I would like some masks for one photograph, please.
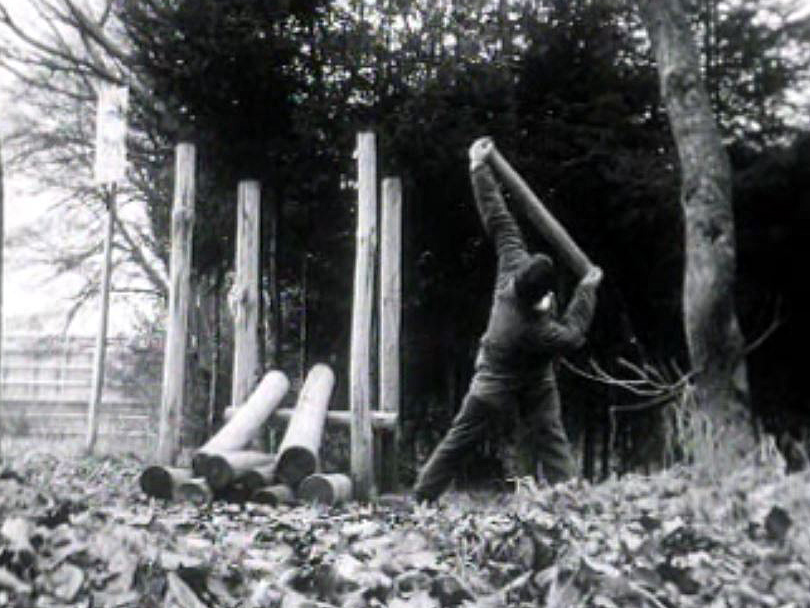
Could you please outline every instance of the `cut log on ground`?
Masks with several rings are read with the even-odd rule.
[[[164,499],[172,499],[176,488],[184,482],[192,479],[192,470],[185,468],[168,467],[159,465],[154,465],[146,468],[141,474],[139,480],[140,486],[142,490],[147,496]]]
[[[295,500],[295,496],[292,488],[284,484],[275,484],[257,488],[252,494],[250,500],[255,503],[276,506],[282,504],[292,504]]]
[[[327,411],[335,380],[334,372],[325,364],[317,364],[309,371],[278,452],[276,475],[281,481],[295,488],[300,481],[317,470],[319,465],[319,453]]]
[[[204,475],[211,489],[215,491],[225,489],[245,473],[257,467],[264,467],[275,463],[275,456],[264,452],[252,450],[225,452],[217,454],[207,454],[203,462]]]
[[[242,483],[236,482],[223,489],[219,490],[213,492],[213,500],[222,500],[229,503],[242,504],[246,503],[251,498],[252,490],[244,486]]]
[[[487,159],[517,200],[523,205],[526,215],[557,254],[578,277],[584,276],[593,265],[587,256],[577,245],[557,219],[551,214],[523,179],[510,165],[495,147],[494,143],[490,141],[491,147]]]
[[[289,381],[283,373],[277,370],[268,372],[245,403],[238,409],[227,423],[199,449],[192,462],[193,471],[205,471],[205,465],[204,461],[207,455],[241,450],[259,433],[264,423],[277,407],[289,388]]]
[[[174,494],[174,498],[179,501],[185,501],[199,506],[206,505],[213,501],[214,495],[204,478],[193,478],[179,484],[176,488]]]
[[[313,501],[328,505],[336,505],[352,499],[352,481],[348,476],[340,473],[324,474],[316,473],[305,478],[301,483],[297,491],[297,498],[303,501]]]
[[[237,479],[238,483],[248,489],[251,493],[258,489],[272,484],[275,478],[276,466],[276,461],[274,458],[273,462],[266,465],[254,467],[242,473]]]

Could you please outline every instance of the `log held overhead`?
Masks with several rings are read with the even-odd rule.
[[[528,218],[535,226],[543,237],[566,264],[577,276],[584,276],[593,265],[587,256],[577,245],[565,229],[547,209],[523,179],[511,166],[492,143],[488,160],[518,201],[523,204],[525,212]]]

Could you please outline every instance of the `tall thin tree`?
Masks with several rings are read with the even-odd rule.
[[[682,182],[680,200],[685,220],[685,272],[683,298],[685,332],[700,406],[710,417],[715,434],[714,441],[736,459],[752,451],[757,443],[749,405],[750,400],[743,338],[736,314],[733,289],[735,276],[735,239],[732,203],[732,179],[730,163],[713,116],[707,90],[701,78],[698,54],[681,0],[639,0],[642,18],[649,35],[657,64],[661,93],[679,155]]]

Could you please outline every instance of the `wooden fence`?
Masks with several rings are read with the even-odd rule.
[[[56,438],[83,438],[87,430],[87,413],[91,390],[94,338],[83,336],[15,335],[4,336],[0,365],[0,433],[7,437]],[[136,345],[120,339],[110,339],[108,343],[106,374],[99,415],[99,437],[107,443],[121,440],[125,443],[149,441],[155,435],[160,391],[160,372],[163,350],[157,345]]]

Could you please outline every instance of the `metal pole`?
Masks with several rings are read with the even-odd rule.
[[[101,295],[99,325],[96,338],[90,399],[88,409],[88,424],[85,449],[88,454],[92,454],[96,443],[98,431],[98,413],[102,396],[105,372],[105,366],[111,283],[112,244],[114,232],[114,217],[117,189],[114,181],[106,193],[106,205],[107,209],[101,284]]]

